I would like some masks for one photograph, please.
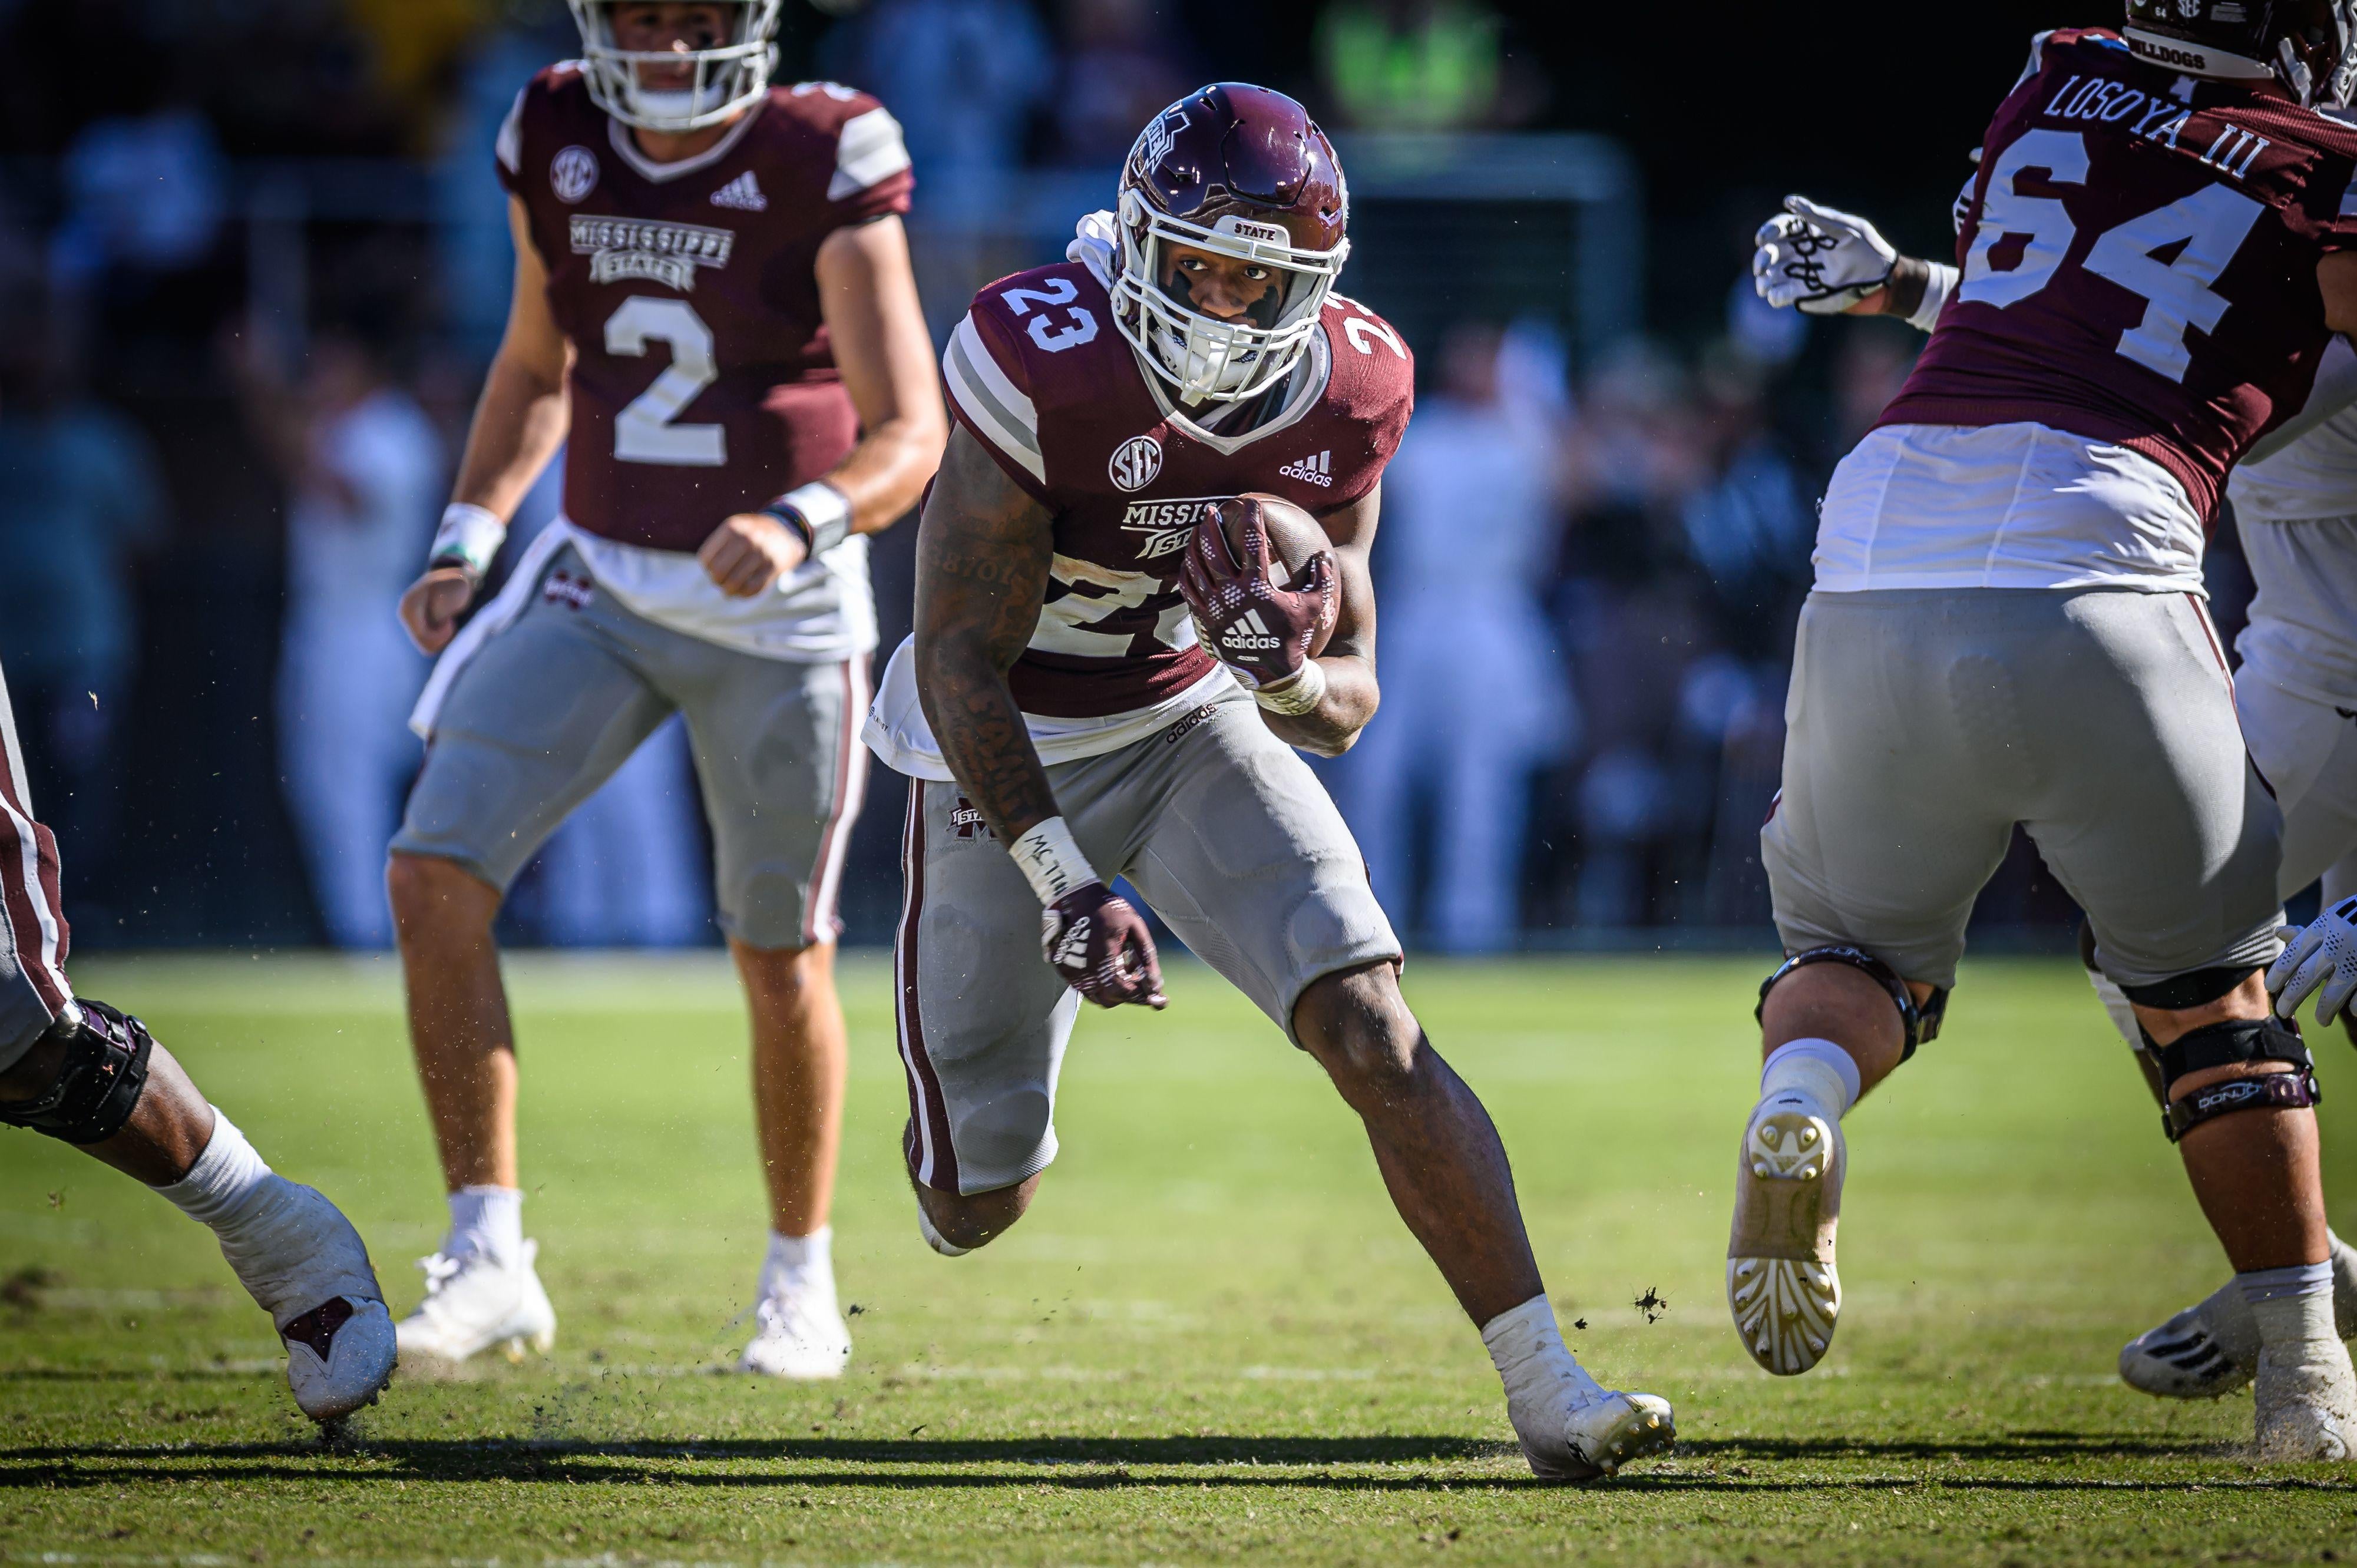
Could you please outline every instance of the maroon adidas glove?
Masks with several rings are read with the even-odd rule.
[[[1093,882],[1076,887],[1043,908],[1042,946],[1048,961],[1074,991],[1089,1001],[1106,1007],[1138,1002],[1159,1011],[1167,1004],[1149,928],[1136,909],[1102,883]]]
[[[1222,501],[1192,531],[1178,583],[1205,648],[1255,691],[1298,676],[1317,641],[1332,629],[1340,608],[1333,558],[1323,550],[1310,559],[1290,587],[1279,588],[1270,581],[1272,555],[1258,504],[1247,499]],[[1229,548],[1226,525],[1233,508],[1244,508],[1241,534],[1249,560],[1238,563]]]

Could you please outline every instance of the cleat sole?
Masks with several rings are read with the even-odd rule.
[[[1727,1252],[1726,1292],[1731,1316],[1748,1353],[1765,1369],[1783,1377],[1808,1371],[1828,1352],[1843,1300],[1835,1255],[1843,1154],[1836,1128],[1803,1110],[1764,1114],[1747,1129],[1738,1165],[1737,1200]]]

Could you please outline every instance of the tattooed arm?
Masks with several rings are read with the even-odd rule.
[[[965,428],[957,426],[923,511],[919,530],[914,636],[920,702],[944,758],[962,789],[1002,840],[1009,843],[1057,811],[1049,784],[1006,677],[1034,631],[1044,600],[1052,553],[1052,520],[1044,508],[1014,482]]]

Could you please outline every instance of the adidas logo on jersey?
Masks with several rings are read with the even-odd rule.
[[[753,171],[748,170],[712,194],[710,200],[714,206],[757,212],[765,211],[770,204],[756,181]]]
[[[1293,478],[1322,488],[1330,488],[1333,482],[1330,468],[1330,449],[1286,465],[1278,469],[1280,476]]]
[[[1238,621],[1231,625],[1222,636],[1221,642],[1223,649],[1239,652],[1275,650],[1282,646],[1281,639],[1270,634],[1256,609],[1251,609]]]

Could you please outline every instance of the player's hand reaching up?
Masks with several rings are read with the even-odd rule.
[[[1167,1004],[1149,927],[1135,908],[1099,881],[1078,886],[1042,908],[1042,947],[1048,961],[1075,992],[1105,1008],[1135,1002],[1160,1011]]]
[[[458,565],[442,565],[430,568],[404,592],[399,605],[399,618],[414,643],[425,654],[436,655],[447,645],[457,631],[458,618],[471,603],[481,579],[471,568]]]
[[[1784,211],[1761,227],[1755,237],[1754,284],[1760,296],[1777,307],[1795,306],[1806,314],[1831,315],[1850,311],[1889,283],[1897,261],[1896,250],[1867,220],[1794,196],[1786,198]]]
[[[751,598],[769,590],[781,576],[800,567],[808,555],[803,540],[774,517],[756,512],[730,516],[706,540],[698,552],[698,558],[712,581],[729,597]]]

